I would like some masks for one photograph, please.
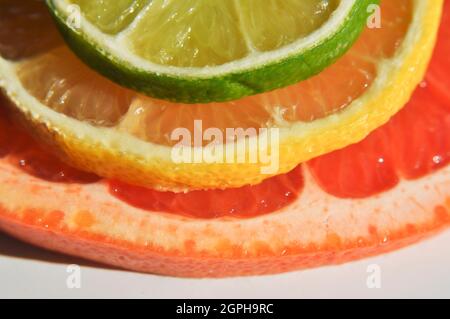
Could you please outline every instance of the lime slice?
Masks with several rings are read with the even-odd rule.
[[[306,79],[320,72],[348,50],[361,32],[371,11],[368,6],[380,2],[376,0],[271,0],[263,3],[259,0],[126,0],[114,1],[92,0],[47,0],[47,4],[68,44],[83,61],[102,74],[120,84],[153,97],[184,103],[203,103],[232,100],[286,86]]]

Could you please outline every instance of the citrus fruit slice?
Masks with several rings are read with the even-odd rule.
[[[450,98],[448,92],[450,77],[445,71],[449,65],[450,47],[450,1],[447,1],[439,41],[429,72],[407,106],[388,123],[377,130],[360,143],[309,162],[285,176],[268,180],[263,185],[223,191],[203,191],[193,194],[170,194],[127,186],[114,181],[97,180],[62,164],[54,164],[55,159],[22,132],[1,113],[0,120],[0,229],[23,240],[39,246],[132,270],[177,276],[208,277],[267,274],[323,265],[340,263],[397,249],[437,233],[450,225]],[[262,200],[279,202],[268,211],[260,207],[256,213],[246,216],[245,212],[255,213],[253,206],[262,204]],[[273,190],[290,190],[293,195],[287,202]],[[214,215],[217,207],[229,207],[229,211]],[[149,195],[146,203],[138,193]],[[10,143],[12,135],[16,143]]]
[[[69,46],[88,64],[104,75],[122,85],[157,98],[188,103],[201,103],[232,100],[282,87],[298,82],[318,73],[344,53],[356,39],[365,25],[369,13],[368,6],[375,4],[378,0],[302,0],[275,0],[263,5],[259,1],[251,0],[217,1],[204,0],[102,1],[68,0],[47,0],[48,5]]]
[[[0,48],[9,48],[6,53],[0,51],[0,84],[15,103],[13,107],[35,136],[50,145],[64,160],[81,169],[103,176],[158,189],[168,189],[176,191],[234,187],[258,183],[272,176],[289,172],[302,162],[359,141],[385,122],[407,102],[414,88],[422,78],[435,43],[442,2],[431,1],[394,0],[382,2],[382,24],[380,29],[367,28],[354,46],[337,62],[315,77],[289,87],[231,102],[203,104],[176,104],[147,97],[121,87],[99,76],[75,58],[51,27],[48,33],[52,39],[46,52],[40,44],[35,50],[13,50],[19,37],[24,43],[37,44],[29,39],[27,30],[35,30],[48,24],[41,21],[50,18],[44,7],[32,14],[41,18],[25,19],[28,26],[24,28],[23,20],[15,19],[15,13],[24,11],[27,1],[10,1],[11,10],[1,9],[0,25],[7,23],[10,32],[2,33]],[[177,128],[185,128],[193,137],[196,131],[195,122],[201,120],[204,130],[215,129],[225,136],[227,128],[260,129],[279,128],[279,140],[272,141],[258,135],[226,141],[222,144],[225,153],[236,148],[245,150],[247,160],[256,153],[265,154],[279,150],[277,170],[261,173],[268,164],[259,156],[256,162],[228,162],[219,154],[213,162],[175,162],[173,156],[174,145],[178,142],[170,137]],[[205,147],[195,145],[188,151],[203,154]]]

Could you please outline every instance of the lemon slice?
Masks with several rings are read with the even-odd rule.
[[[39,41],[33,41],[37,29],[47,25],[48,12],[43,8],[41,20],[37,10],[30,10],[25,1],[1,0],[10,4],[0,9],[0,30],[9,30],[0,34],[0,85],[13,102],[12,109],[39,140],[46,143],[65,160],[74,166],[99,175],[149,187],[177,191],[193,189],[228,188],[258,183],[272,176],[290,171],[300,163],[360,141],[404,106],[423,77],[434,47],[441,14],[443,1],[431,0],[385,0],[381,2],[382,22],[380,29],[367,28],[356,44],[338,61],[317,76],[289,87],[231,102],[204,104],[179,104],[153,99],[122,87],[100,76],[79,61],[50,28],[46,32],[52,39],[48,39],[48,48],[44,49]],[[278,139],[268,139],[266,135],[257,135],[226,142],[222,145],[226,154],[231,149],[244,149],[247,160],[256,154],[278,153],[273,157],[277,170],[263,171],[270,164],[260,157],[254,162],[210,162],[205,160],[179,163],[173,159],[174,144],[169,137],[176,128],[184,128],[194,136],[197,128],[192,126],[196,119],[203,119],[204,129],[215,128],[224,133],[229,128],[279,129]],[[193,154],[205,152],[205,145],[187,146]],[[35,53],[31,47],[24,51],[21,42],[37,48]],[[27,18],[27,13],[34,18]]]
[[[102,74],[120,84],[153,97],[185,103],[202,103],[233,100],[293,84],[317,74],[345,53],[361,32],[371,11],[369,5],[380,2],[376,0],[272,0],[262,3],[258,0],[136,0],[107,1],[99,0],[46,0],[67,43],[82,60]]]

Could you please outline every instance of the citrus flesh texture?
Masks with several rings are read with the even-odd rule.
[[[54,31],[48,34],[54,37],[46,52],[39,50],[34,54],[18,50],[11,53],[15,39],[19,36],[26,42],[28,36],[21,24],[16,24],[3,39],[15,63],[13,67],[22,86],[44,105],[40,112],[47,112],[46,106],[64,116],[45,121],[48,132],[40,132],[37,136],[44,136],[62,157],[76,167],[104,176],[154,188],[181,191],[196,189],[227,188],[259,183],[271,176],[261,174],[262,163],[238,165],[223,164],[175,165],[171,158],[171,147],[180,141],[171,139],[171,133],[178,128],[185,128],[195,136],[194,120],[202,122],[203,129],[216,128],[226,135],[226,128],[280,128],[280,170],[274,174],[288,172],[301,162],[361,140],[371,131],[388,120],[390,116],[403,106],[413,88],[419,80],[428,60],[428,53],[434,45],[434,34],[440,7],[422,2],[394,0],[382,2],[382,28],[367,28],[353,48],[342,58],[319,75],[293,86],[231,102],[203,104],[179,104],[153,99],[123,88],[101,77],[80,62],[68,49]],[[43,123],[36,123],[36,118],[44,120],[41,114],[25,120],[38,131],[42,131]],[[0,23],[14,24],[14,15],[10,13],[3,16]],[[419,52],[407,46],[412,39],[425,48]],[[390,71],[397,72],[394,82],[381,81]],[[422,23],[423,34],[419,37],[409,30]],[[43,6],[40,12],[42,19],[50,19]],[[96,141],[97,136],[111,136],[106,143],[104,138]],[[67,117],[78,121],[64,124]],[[79,132],[73,129],[78,126],[82,122]],[[425,18],[416,12],[426,12]],[[25,6],[21,1],[16,7]],[[33,25],[25,29],[34,30]],[[24,104],[22,111],[29,107]]]
[[[181,214],[177,200],[166,203],[165,211],[134,207],[112,192],[108,185],[113,181],[76,179],[84,174],[61,164],[55,165],[57,174],[41,171],[38,164],[29,170],[19,159],[47,158],[47,161],[58,161],[4,116],[0,117],[0,203],[0,229],[21,239],[46,248],[133,270],[178,276],[209,277],[275,273],[297,269],[344,262],[393,250],[418,241],[448,227],[450,222],[450,97],[447,91],[450,79],[445,71],[450,65],[450,44],[447,40],[450,34],[450,2],[446,2],[438,44],[431,64],[424,81],[417,89],[408,105],[388,123],[374,132],[362,142],[311,161],[295,172],[300,182],[295,186],[297,196],[289,205],[272,212],[250,218],[235,216],[233,211],[221,216],[196,216],[184,205],[185,214]],[[246,189],[241,197],[244,202],[254,199]],[[398,147],[384,147],[392,141],[399,141]],[[211,191],[204,191],[202,199],[207,201]],[[68,179],[64,180],[64,172],[72,170]],[[10,136],[16,136],[17,143],[10,143]]]
[[[206,0],[196,1],[161,0],[121,1],[48,0],[48,5],[68,44],[90,66],[121,84],[152,96],[179,102],[202,103],[237,99],[241,97],[267,91],[294,83],[318,73],[344,53],[351,45],[364,27],[369,5],[379,2],[373,0],[353,1],[327,0],[285,1],[273,0],[263,5],[256,0],[210,1]],[[82,15],[77,27],[70,24],[71,18],[78,11]]]

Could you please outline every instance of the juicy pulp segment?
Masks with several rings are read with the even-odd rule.
[[[316,30],[326,22],[339,5],[341,0],[317,0],[312,1],[282,0],[270,0],[265,2],[263,6],[259,0],[241,0],[235,2],[238,13],[239,11],[241,22],[241,29],[250,43],[251,49],[255,49],[259,51],[268,51],[276,49],[292,43],[296,40],[306,36]]]
[[[29,92],[43,103],[56,111],[77,119],[89,122],[95,125],[108,127],[116,125],[126,113],[135,96],[134,92],[124,89],[105,79],[85,66],[66,48],[61,46],[25,62],[18,67],[18,75]]]
[[[170,139],[171,131],[181,127],[194,131],[194,120],[202,120],[204,129],[217,128],[225,133],[226,128],[244,128],[283,127],[297,121],[309,122],[329,115],[343,109],[363,93],[370,86],[377,74],[377,63],[385,58],[389,58],[401,43],[411,19],[412,0],[392,0],[382,2],[382,29],[367,29],[352,49],[336,63],[315,77],[295,85],[285,88],[231,102],[203,104],[187,104],[175,103],[149,98],[118,86],[101,77],[84,65],[64,46],[27,60],[18,65],[19,75],[28,91],[53,109],[80,120],[88,121],[94,125],[116,127],[121,131],[130,133],[143,140],[165,145],[172,145],[178,142]]]
[[[195,191],[184,193],[161,192],[112,180],[109,184],[111,193],[116,197],[138,208],[156,212],[159,211],[193,218],[210,219],[225,217],[251,218],[275,212],[293,203],[301,194],[303,187],[303,175],[301,165],[289,173],[270,178],[257,185],[221,190]]]
[[[239,18],[233,1],[210,0],[186,1],[172,1],[156,0],[151,2],[148,10],[136,27],[129,35],[126,42],[134,53],[148,60],[158,64],[185,67],[193,66],[198,67],[220,65],[235,60],[243,58],[248,55],[245,39],[241,32],[238,24]]]

